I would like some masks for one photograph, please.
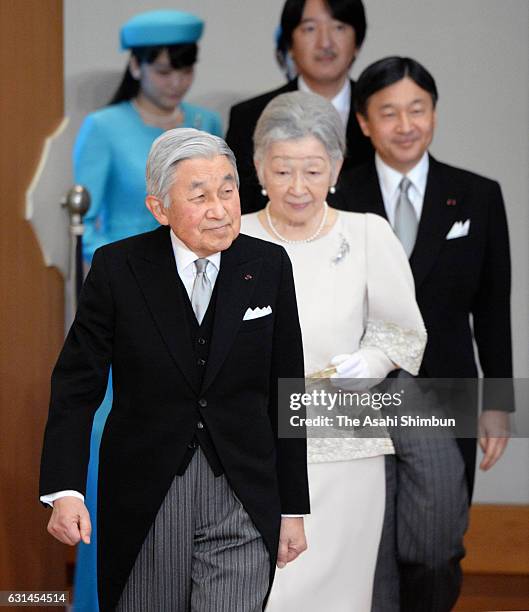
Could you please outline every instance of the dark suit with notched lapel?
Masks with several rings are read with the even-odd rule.
[[[277,439],[277,377],[303,378],[302,344],[290,261],[282,248],[241,234],[223,254],[212,300],[216,299],[208,358],[203,376],[198,376],[192,331],[188,325],[187,296],[177,271],[167,226],[98,249],[82,292],[77,314],[53,373],[51,402],[42,459],[41,494],[70,489],[84,492],[89,454],[90,429],[93,415],[104,396],[108,372],[112,364],[114,400],[101,442],[98,505],[98,570],[100,609],[113,610],[153,520],[197,433],[197,422],[203,422],[228,482],[263,537],[269,553],[273,576],[281,514],[303,514],[309,512],[305,441]],[[243,322],[247,308],[271,306],[272,315]]]
[[[430,156],[428,176],[416,242],[410,260],[416,288],[416,297],[427,331],[428,339],[419,376],[429,378],[476,378],[478,373],[473,346],[473,335],[476,341],[480,364],[486,378],[512,378],[510,310],[510,288],[511,284],[509,242],[505,209],[500,187],[497,182],[439,162]],[[402,494],[410,496],[396,512],[398,524],[400,510],[404,513],[399,529],[408,523],[413,525],[414,534],[398,533],[397,538],[392,531],[396,523],[388,504],[377,569],[373,611],[398,610],[399,592],[383,595],[395,573],[388,569],[388,560],[397,554],[402,564],[402,551],[412,552],[407,562],[400,566],[402,610],[449,610],[457,598],[460,580],[458,560],[464,553],[460,540],[466,527],[465,510],[461,505],[461,496],[467,497],[464,489],[460,495],[439,483],[446,477],[454,481],[462,474],[459,457],[451,455],[451,460],[440,451],[439,457],[428,440],[420,441],[425,447],[418,450],[418,467],[427,485],[418,491],[418,478],[408,478],[415,482],[416,492]],[[352,170],[343,177],[350,195],[344,201],[352,211],[376,213],[386,218],[386,212],[374,162]],[[389,459],[387,463],[388,500],[393,499],[395,481],[397,497],[407,480],[401,473],[409,459],[399,459],[399,440],[394,439],[398,460]],[[475,466],[476,444],[475,437],[456,440],[463,457],[469,502],[472,495]],[[484,409],[513,410],[512,386],[508,385],[507,392],[496,393],[493,385],[484,394]],[[420,566],[424,557],[436,573],[443,595],[428,597]],[[439,533],[434,533],[433,519],[424,527],[425,535],[422,541],[422,509],[415,518],[415,508],[439,508]],[[456,222],[469,222],[469,234],[451,239],[446,238]],[[473,420],[477,407],[477,396],[472,393],[465,409]],[[448,545],[446,524],[450,524],[455,541]],[[430,499],[427,487],[438,488]],[[421,453],[430,457],[423,465],[420,460]],[[431,467],[434,463],[440,473],[429,473]],[[450,523],[451,511],[458,516]],[[396,468],[401,476],[391,476]],[[398,553],[392,549],[396,541]],[[441,552],[444,543],[448,552]]]
[[[253,161],[253,135],[257,121],[267,104],[278,95],[298,90],[297,78],[279,88],[251,99],[241,102],[231,108],[228,130],[226,136],[226,141],[234,153],[237,160],[237,165],[240,178],[240,192],[242,213],[248,213],[263,209],[266,203],[266,198],[261,195],[259,183],[256,174]],[[353,103],[355,82],[351,79],[351,108],[346,129],[346,138],[347,148],[341,175],[347,170],[364,163],[373,156],[373,149],[370,140],[363,135],[355,115]],[[329,194],[328,202],[332,205],[336,205],[334,196]],[[341,178],[337,185],[337,195],[341,195]]]
[[[426,189],[416,243],[410,259],[416,289],[417,299],[428,333],[428,341],[419,376],[431,377],[476,377],[478,372],[472,345],[472,334],[468,314],[472,313],[474,335],[476,340],[481,368],[485,377],[500,378],[512,376],[512,360],[510,314],[510,292],[511,282],[509,242],[505,209],[500,187],[497,182],[439,162],[430,156]],[[387,217],[374,163],[368,163],[349,172],[343,178],[350,196],[347,200],[350,210],[357,212],[371,212]],[[470,224],[468,235],[460,238],[445,239],[455,222],[468,220]],[[509,409],[509,407],[486,405],[487,408]]]

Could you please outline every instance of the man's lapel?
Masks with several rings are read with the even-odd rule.
[[[456,220],[458,209],[454,206],[449,206],[450,194],[446,192],[442,179],[438,164],[430,155],[428,176],[422,210],[415,247],[410,258],[410,263],[415,281],[416,288],[418,288],[427,276],[438,257],[449,229]]]
[[[448,205],[456,201],[453,193],[448,192],[442,178],[438,162],[430,156],[429,170],[421,217],[419,224],[416,243],[410,259],[410,264],[413,273],[416,289],[420,286],[428,274],[438,257],[449,229],[457,219],[459,207]],[[355,200],[354,210],[360,212],[371,212],[387,218],[375,164],[371,162],[360,180],[355,183],[355,190],[352,195]]]
[[[193,359],[193,351],[191,335],[186,315],[184,290],[179,279],[168,227],[161,227],[149,236],[149,241],[141,252],[138,250],[129,256],[129,262],[158,329],[172,357],[190,385],[194,390],[198,391],[199,381],[196,365]]]
[[[205,392],[217,375],[232,346],[234,339],[243,321],[243,317],[249,305],[258,280],[262,264],[261,258],[246,261],[239,239],[237,239],[230,248],[222,252],[219,275],[216,282],[217,286],[217,297],[213,329],[208,360],[202,386],[201,393]]]

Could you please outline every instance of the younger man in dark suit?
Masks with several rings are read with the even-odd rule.
[[[340,114],[346,127],[347,149],[342,171],[367,161],[373,155],[369,139],[362,135],[355,116],[353,105],[355,83],[348,78],[349,71],[363,42],[366,31],[366,20],[362,0],[286,0],[281,17],[281,34],[278,46],[286,53],[290,53],[298,72],[298,77],[279,88],[235,105],[231,110],[226,140],[236,155],[241,181],[241,204],[243,213],[253,212],[264,207],[266,200],[262,195],[253,164],[253,134],[257,120],[270,100],[283,93],[298,90],[309,91],[323,96],[331,101]],[[329,198],[329,204],[335,204],[332,193]],[[336,187],[340,196],[340,181]]]
[[[419,376],[431,378],[475,378],[478,374],[473,348],[473,338],[477,345],[481,369],[487,378],[512,378],[510,311],[510,269],[509,242],[504,205],[499,183],[437,161],[428,152],[436,124],[437,87],[431,74],[413,58],[388,57],[369,66],[360,76],[355,91],[355,105],[361,130],[371,140],[376,152],[375,161],[349,171],[346,178],[351,194],[352,211],[378,213],[389,220],[408,254],[415,281],[418,302],[429,337]],[[462,541],[467,519],[466,502],[471,499],[475,464],[475,439],[451,440],[396,440],[397,466],[387,463],[388,503],[374,592],[374,610],[398,610],[398,592],[389,593],[389,564],[391,544],[396,541],[400,580],[400,606],[403,611],[449,612],[458,598],[461,576],[459,562],[464,553]],[[508,439],[498,435],[507,429],[507,411],[512,410],[512,396],[486,392],[480,423],[480,444],[485,454],[480,467],[488,470],[502,454]],[[396,486],[396,506],[391,507]]]

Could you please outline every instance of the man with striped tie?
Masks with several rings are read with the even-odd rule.
[[[90,518],[83,502],[92,418],[104,395],[110,366],[113,371],[114,402],[101,441],[98,489],[98,587],[100,611],[124,611],[196,610],[215,612],[260,612],[277,566],[281,568],[306,549],[302,515],[309,511],[305,440],[278,437],[278,378],[296,379],[303,385],[304,368],[301,338],[290,259],[281,247],[240,234],[240,208],[235,157],[222,139],[188,127],[167,131],[154,142],[147,163],[147,206],[162,227],[97,249],[80,300],[78,311],[53,373],[50,412],[45,435],[41,472],[40,500],[54,506],[48,529],[60,541],[73,545],[90,539]]]

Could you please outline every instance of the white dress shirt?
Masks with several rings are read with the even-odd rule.
[[[399,186],[402,179],[405,176],[410,180],[411,184],[408,191],[408,197],[414,208],[419,221],[421,217],[429,167],[429,160],[428,153],[425,152],[419,162],[405,175],[388,166],[380,157],[377,152],[375,156],[375,165],[382,194],[383,201],[387,217],[392,227],[394,227],[395,213],[396,206],[399,196]]]
[[[174,234],[172,229],[170,234],[173,251],[175,258],[178,273],[184,285],[189,298],[191,298],[192,289],[196,276],[196,267],[194,263],[199,257],[192,251]],[[210,263],[206,270],[207,276],[211,283],[213,289],[220,269],[221,253],[218,252],[210,255],[206,258]]]
[[[188,248],[171,230],[170,233],[172,246],[178,273],[190,298],[196,274],[196,268],[194,263],[199,257]],[[217,252],[207,257],[211,264],[207,269],[207,275],[211,283],[212,287],[214,287],[220,268],[221,253]],[[67,496],[72,496],[80,499],[84,502],[84,496],[79,492],[72,490],[64,490],[47,495],[41,496],[40,501],[53,507],[53,502],[57,499]]]
[[[351,84],[349,78],[346,78],[342,88],[331,101],[333,105],[338,112],[343,122],[344,126],[347,126],[350,111],[351,101]],[[312,91],[304,80],[302,76],[298,76],[298,90],[311,93],[317,93]]]

